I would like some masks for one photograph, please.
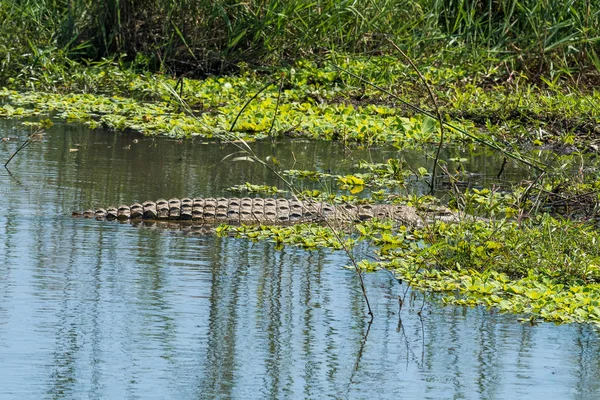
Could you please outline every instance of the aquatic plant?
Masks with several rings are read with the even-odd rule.
[[[426,143],[439,143],[441,131],[433,115],[415,114],[415,110],[397,106],[398,98],[425,111],[423,91],[414,73],[389,56],[366,59],[358,58],[347,59],[332,54],[331,60],[321,64],[301,60],[291,69],[264,74],[249,70],[238,76],[210,77],[203,80],[174,79],[161,75],[140,75],[109,61],[86,67],[79,66],[58,81],[54,75],[23,81],[17,80],[10,86],[35,89],[29,92],[4,89],[0,90],[0,116],[11,118],[42,115],[87,123],[93,127],[102,126],[117,130],[132,129],[148,135],[167,135],[175,137],[213,137],[215,133],[226,132],[243,106],[247,104],[244,117],[236,123],[235,134],[248,140],[300,136],[371,145],[384,142],[396,144],[399,148]],[[510,83],[499,83],[490,90],[482,73],[420,66],[424,77],[430,82],[445,120],[457,129],[446,129],[445,142],[480,141],[510,153],[512,143],[560,146],[575,146],[582,149],[593,149],[595,132],[600,124],[596,109],[600,107],[600,96],[592,90],[550,82],[544,87],[531,84],[526,78],[517,77]],[[194,109],[197,119],[184,114],[167,87],[177,87],[177,94]],[[334,66],[342,67],[347,73],[343,73]],[[253,95],[258,96],[251,102],[247,102]],[[281,72],[287,73],[282,81]]]
[[[357,235],[345,239],[345,245],[351,247],[359,241],[369,241],[378,256],[375,261],[361,260],[357,265],[366,272],[389,268],[401,281],[421,290],[448,293],[442,300],[448,304],[473,306],[480,305],[526,316],[525,321],[545,320],[558,323],[579,322],[594,323],[600,327],[600,254],[597,249],[598,233],[588,228],[574,227],[568,223],[547,217],[520,227],[516,224],[506,224],[501,228],[481,222],[452,224],[436,224],[421,230],[411,231],[404,227],[397,228],[390,222],[374,220],[355,225]],[[219,227],[218,234],[248,238],[252,240],[271,240],[279,246],[292,245],[308,249],[323,247],[342,249],[341,244],[330,228],[313,225],[300,225],[286,227],[262,226]]]

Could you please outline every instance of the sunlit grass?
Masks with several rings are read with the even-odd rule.
[[[436,65],[468,63],[481,71],[497,69],[508,77],[513,71],[525,72],[531,79],[594,75],[600,65],[597,53],[600,34],[600,5],[597,1],[583,2],[552,0],[451,1],[431,0],[379,0],[360,2],[348,0],[320,0],[308,3],[302,0],[237,2],[200,0],[168,1],[159,0],[94,2],[90,0],[4,0],[0,5],[0,84],[18,76],[30,76],[44,68],[56,74],[72,60],[100,60],[104,58],[121,58],[136,68],[198,76],[235,70],[244,62],[254,65],[281,65],[303,58],[318,58],[331,51],[361,54],[389,54],[391,50],[383,36],[389,36],[416,59],[434,56]]]

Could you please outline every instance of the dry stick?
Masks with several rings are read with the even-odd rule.
[[[323,218],[324,222],[331,230],[335,238],[340,244],[344,251],[350,259],[358,276],[361,290],[366,303],[371,322],[374,317],[367,294],[366,288],[363,277],[357,262],[350,250],[342,239],[338,232],[326,218]],[[293,184],[286,179],[277,171],[269,165],[258,158],[254,152],[244,140],[240,141],[246,145],[244,147],[235,145],[242,151],[249,155],[250,159],[247,158],[248,161],[258,162],[281,179],[292,192],[296,198],[298,194],[299,194]],[[274,81],[259,90],[255,95],[248,100],[237,115],[229,130],[230,134],[232,132],[240,116],[247,106],[263,91],[274,83]]]
[[[271,81],[254,94],[244,105],[237,115],[229,130],[229,133],[233,133],[232,132],[239,118],[243,112],[255,98],[257,98],[260,93],[261,93],[276,82],[277,81]]]
[[[435,110],[440,127],[440,140],[437,149],[433,165],[430,191],[430,195],[434,193],[436,174],[436,170],[439,160],[440,153],[444,140],[445,133],[444,128],[444,121],[436,99],[431,88],[426,79],[422,74],[411,58],[404,52],[390,39],[386,38],[391,45],[405,58],[420,78],[427,90],[430,98],[434,105]]]
[[[19,152],[31,142],[31,134],[24,143],[11,155],[4,165],[4,167],[8,169],[7,165],[9,164],[11,160],[15,157],[18,152]]]
[[[509,152],[492,143],[469,132],[453,124],[443,121],[444,125],[474,140],[475,141],[500,152],[507,157],[523,163],[539,171],[543,171],[548,165],[535,160],[530,161],[522,157],[522,155]],[[358,75],[335,64],[331,64],[337,69],[343,72],[358,79],[363,82],[386,94],[405,105],[413,111],[430,117],[431,118],[436,119],[435,115],[423,109],[408,102],[389,91],[363,78]],[[537,163],[541,165],[536,165]]]
[[[505,167],[507,163],[507,159],[505,156],[503,159],[503,162],[499,171],[497,175],[498,180],[499,179],[504,171]]]
[[[284,183],[292,192],[296,198],[299,193],[293,184],[266,162],[260,159],[244,139],[234,141],[223,135],[223,139],[238,148],[240,152],[248,155],[245,160],[253,162],[257,162],[262,165],[284,182]],[[327,219],[323,218],[325,223],[331,230],[335,238],[340,244],[344,251],[350,259],[358,276],[360,286],[368,311],[371,322],[374,317],[367,294],[366,288],[363,277],[357,262],[352,253],[337,231]],[[263,91],[275,82],[272,82],[262,88],[250,99],[246,103],[238,113],[228,132],[231,134],[240,116],[247,106]],[[170,90],[178,99],[187,112],[195,118],[195,115],[187,103],[168,85],[166,85],[168,90]]]

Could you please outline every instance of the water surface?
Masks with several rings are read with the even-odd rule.
[[[11,174],[0,168],[0,197],[5,212],[0,213],[0,399],[90,398],[139,399],[389,398],[424,399],[596,399],[600,397],[600,342],[598,333],[587,325],[522,325],[514,315],[501,315],[481,308],[441,307],[435,300],[406,288],[384,271],[366,275],[366,285],[376,319],[369,325],[357,280],[344,253],[329,250],[307,251],[291,248],[276,250],[272,244],[139,227],[131,225],[70,218],[71,211],[99,205],[176,196],[219,196],[230,186],[246,182],[280,184],[269,172],[254,164],[220,162],[234,150],[230,146],[144,138],[57,124],[41,142],[33,143],[10,163]],[[358,159],[378,161],[400,156],[393,148],[350,150],[331,143],[296,142],[255,144],[259,155],[273,154],[288,167],[347,173]],[[468,159],[472,169],[491,174],[503,161],[480,154]],[[15,122],[2,121],[0,137],[23,137]],[[428,164],[423,153],[403,153],[414,169]],[[17,141],[0,142],[0,161],[4,161],[16,149]],[[509,166],[509,172],[518,176],[518,166]],[[400,298],[408,300],[400,310]],[[444,157],[456,156],[450,149]]]

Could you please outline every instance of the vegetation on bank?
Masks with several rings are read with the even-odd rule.
[[[59,79],[53,73],[41,79],[29,81],[27,91],[6,88],[0,91],[0,117],[40,116],[51,115],[65,120],[83,122],[92,127],[137,131],[147,135],[166,135],[179,138],[212,138],[228,132],[239,112],[246,106],[235,127],[235,135],[240,138],[255,139],[299,136],[365,144],[392,143],[401,147],[439,142],[440,134],[435,118],[417,113],[403,102],[425,110],[432,110],[426,91],[413,70],[393,56],[370,58],[347,58],[332,55],[325,64],[298,60],[292,68],[267,73],[248,70],[239,75],[212,77],[201,80],[171,78],[163,75],[137,74],[114,63],[86,67],[80,66]],[[573,145],[585,151],[596,145],[600,124],[600,93],[549,82],[543,87],[529,83],[527,77],[518,77],[485,89],[473,79],[465,68],[458,66],[454,69],[423,66],[422,72],[435,92],[440,111],[451,124],[473,135],[509,147],[515,143],[538,146],[545,145],[560,147]],[[474,139],[455,129],[446,129],[446,142],[465,141],[471,143]],[[187,114],[179,105],[180,99],[189,104],[195,115]]]
[[[598,70],[599,1],[527,0],[377,0],[365,2],[346,0],[319,0],[311,2],[300,0],[251,0],[243,2],[224,0],[127,0],[100,2],[89,0],[4,0],[0,5],[0,86],[16,75],[33,76],[41,69],[80,60],[98,60],[119,56],[136,68],[194,76],[235,71],[243,61],[258,66],[281,64],[293,60],[318,56],[330,51],[372,54],[389,52],[386,36],[399,43],[415,58],[435,55],[438,64],[458,65],[459,61],[479,65],[480,70],[503,65],[507,71],[525,72],[528,76],[585,75]]]
[[[434,169],[413,171],[399,159],[379,165],[362,163],[352,175],[340,176],[319,171],[282,171],[286,179],[324,179],[338,185],[338,193],[304,192],[300,195],[336,202],[386,201],[422,206],[436,200],[412,195],[411,182],[431,182],[431,175],[441,175],[451,189],[440,193],[454,209],[488,219],[449,225],[437,223],[416,230],[379,221],[359,224],[351,234],[321,226],[265,227],[220,227],[218,233],[310,247],[350,248],[363,239],[375,249],[376,260],[357,263],[364,270],[386,268],[415,287],[449,294],[444,300],[454,304],[482,305],[555,322],[591,322],[600,326],[600,258],[597,227],[593,223],[599,214],[600,180],[597,158],[600,129],[600,94],[594,86],[600,76],[600,1],[519,0],[469,1],[414,0],[334,1],[175,1],[4,0],[0,6],[0,118],[49,117],[105,128],[191,139],[256,140],[301,137],[341,141],[345,145],[373,146],[382,143],[428,149]],[[433,150],[443,139],[443,144],[483,146],[531,161],[538,167],[524,167],[523,181],[504,188],[459,189],[469,171],[440,161]],[[282,189],[255,182],[230,188],[240,192],[282,194]],[[524,149],[551,148],[570,155],[526,153]]]
[[[217,229],[218,234],[258,240],[271,240],[279,246],[292,245],[308,249],[326,247],[340,250],[354,249],[361,241],[366,241],[375,254],[375,258],[362,260],[357,265],[364,271],[386,269],[394,273],[398,280],[425,291],[446,293],[441,300],[447,304],[475,306],[480,305],[502,312],[523,314],[522,320],[533,324],[539,321],[592,323],[600,328],[600,235],[595,223],[565,219],[556,215],[543,214],[535,217],[517,220],[498,217],[479,221],[468,219],[456,224],[432,223],[416,229],[387,221],[373,220],[360,223],[349,230],[341,231],[335,227],[305,224],[288,226],[222,226]],[[519,211],[514,208],[518,195],[513,193],[500,196],[486,190],[465,193],[475,203],[469,211],[490,216],[509,215]],[[387,202],[399,202],[427,210],[437,199],[386,193],[385,185],[381,185],[380,198]],[[327,201],[365,201],[369,200],[345,195],[327,195]],[[303,192],[298,196],[322,198],[322,194]],[[339,188],[345,186],[345,182],[337,177]]]

